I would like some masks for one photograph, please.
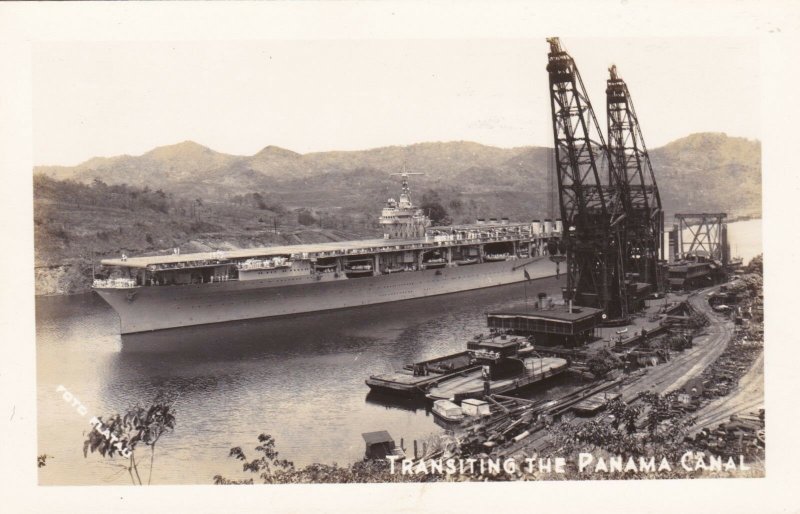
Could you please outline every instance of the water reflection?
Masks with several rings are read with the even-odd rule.
[[[424,397],[416,398],[406,398],[398,395],[394,395],[373,391],[369,391],[364,399],[366,403],[380,406],[389,409],[398,409],[413,412],[421,411],[430,416],[430,404]]]
[[[518,303],[523,297],[521,284],[472,292],[356,308],[298,315],[286,317],[238,321],[125,335],[121,338],[123,352],[211,352],[218,357],[220,347],[226,355],[245,356],[249,354],[275,351],[296,353],[336,351],[351,344],[359,345],[368,340],[383,340],[402,335],[414,340],[414,333],[405,333],[408,329],[445,316],[452,318],[479,310],[479,326],[483,321],[482,311]],[[549,280],[535,281],[530,290],[553,289]],[[476,309],[476,300],[486,304],[483,309]]]
[[[145,333],[122,335],[122,354],[149,353],[160,353],[189,354],[202,359],[222,359],[234,360],[272,355],[296,355],[314,352],[324,353],[344,349],[356,348],[367,343],[367,338],[346,336],[347,321],[327,315],[295,317],[277,320],[261,319],[181,328]]]

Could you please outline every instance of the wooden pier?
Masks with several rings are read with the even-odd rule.
[[[573,406],[572,409],[576,414],[583,415],[594,415],[603,409],[612,401],[621,397],[620,393],[613,393],[605,391],[593,395],[584,399]]]

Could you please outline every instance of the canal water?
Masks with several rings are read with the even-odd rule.
[[[762,253],[762,219],[753,219],[750,220],[728,223],[728,230],[729,244],[732,257],[741,257],[746,265],[751,259]]]
[[[228,457],[230,447],[241,446],[251,459],[260,433],[273,435],[280,455],[300,466],[314,462],[345,465],[364,457],[363,431],[387,430],[399,442],[401,437],[409,442],[442,432],[424,405],[372,396],[363,381],[371,374],[388,372],[407,363],[463,350],[468,339],[484,331],[486,311],[518,307],[541,292],[559,296],[564,277],[431,298],[274,320],[260,320],[166,331],[146,336],[120,337],[117,316],[96,294],[61,297],[44,297],[36,299],[38,451],[53,456],[39,472],[40,484],[130,484],[130,478],[118,458],[111,460],[83,454],[83,444],[91,416],[108,416],[138,404],[147,405],[161,390],[176,397],[177,428],[158,443],[152,480],[154,484],[210,484],[217,473],[229,478],[244,478],[240,462]],[[746,231],[730,226],[729,235],[742,256],[760,254],[760,223],[749,222]],[[549,398],[561,395],[581,380],[567,373],[525,393],[527,398]],[[56,391],[61,385],[87,407],[83,416]],[[140,472],[147,474],[149,455],[141,455]]]

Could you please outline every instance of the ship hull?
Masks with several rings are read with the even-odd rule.
[[[273,317],[363,306],[446,294],[517,283],[525,280],[524,268],[532,280],[556,275],[556,265],[545,256],[531,258],[381,275],[370,277],[333,280],[293,277],[282,282],[273,280],[255,280],[169,286],[152,286],[123,289],[97,288],[98,294],[113,307],[120,317],[120,333],[127,334],[248,319]]]

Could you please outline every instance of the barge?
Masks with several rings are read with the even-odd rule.
[[[439,381],[428,389],[426,396],[430,401],[448,400],[458,403],[465,399],[486,397],[492,394],[510,393],[566,371],[569,366],[567,359],[552,357],[542,357],[532,353],[532,349],[526,339],[502,337],[486,341],[470,341],[473,358],[480,368],[458,374]]]
[[[401,369],[390,373],[370,376],[365,382],[372,390],[387,393],[412,397],[417,396],[423,396],[428,386],[446,377],[480,368],[472,359],[468,350],[454,354],[420,362],[405,366]]]
[[[426,397],[434,401],[442,399],[446,399],[457,402],[467,398],[478,398],[490,394],[499,394],[510,393],[564,372],[569,367],[566,359],[551,357],[528,357],[523,359],[508,359],[517,363],[517,371],[501,378],[486,377],[481,370],[462,374],[443,381],[430,388]]]
[[[495,340],[506,341],[514,345],[514,354],[519,355],[525,355],[534,349],[526,340],[515,338],[508,339],[506,335],[497,335],[487,336],[479,335],[467,343],[468,350],[444,356],[405,365],[402,369],[388,373],[370,376],[365,382],[371,390],[384,393],[397,394],[409,397],[424,396],[429,388],[450,377],[459,376],[464,376],[474,371],[480,371],[482,364],[475,358],[475,351],[493,347]]]

